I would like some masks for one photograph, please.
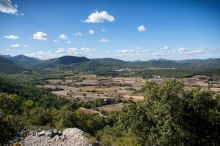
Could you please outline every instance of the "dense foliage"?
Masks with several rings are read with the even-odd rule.
[[[164,82],[160,85],[151,83],[147,83],[145,87],[145,98],[143,101],[131,104],[120,113],[117,121],[113,127],[105,127],[104,130],[99,132],[98,136],[104,145],[133,145],[137,144],[142,145],[163,145],[161,146],[170,145],[218,145],[220,142],[220,95],[215,95],[209,91],[199,90],[201,89],[195,89],[191,91],[185,91],[182,84],[174,80]]]

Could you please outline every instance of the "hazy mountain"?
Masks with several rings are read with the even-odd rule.
[[[175,61],[178,63],[184,63],[195,66],[220,66],[220,58],[210,58],[208,59],[191,59],[183,60]]]
[[[11,57],[11,61],[12,60],[19,65],[27,67],[28,66],[32,66],[37,64],[41,62],[42,61],[36,58],[29,57],[24,55],[19,55],[17,56]]]
[[[39,69],[46,68],[51,68],[56,67],[69,65],[79,63],[85,62],[89,61],[89,59],[85,57],[68,56],[63,56],[63,57],[56,58],[47,60],[45,60],[35,66],[36,67]]]
[[[10,56],[8,56],[0,55],[0,72],[7,73],[20,72],[24,70],[24,68],[23,68],[15,63],[16,62],[12,61]]]
[[[122,67],[127,65],[131,63],[129,62],[117,59],[111,58],[100,58],[98,59],[93,59],[91,60],[95,61],[104,66],[109,66]]]
[[[89,61],[89,59],[85,57],[81,57],[71,56],[65,56],[55,59],[51,59],[54,60],[55,60],[56,63],[61,64],[67,65],[75,63],[79,63],[87,61]]]
[[[111,58],[109,58],[89,59],[85,57],[67,56],[46,60],[40,60],[35,58],[29,57],[22,55],[20,55],[13,57],[5,55],[0,55],[0,68],[1,66],[0,72],[22,71],[23,70],[28,68],[37,69],[42,69],[60,67],[67,69],[86,70],[96,70],[106,68],[115,69],[128,67],[131,68],[146,68],[153,67],[158,68],[156,67],[163,68],[175,68],[188,67],[192,67],[196,66],[197,67],[201,66],[216,67],[220,67],[220,58],[210,59],[199,59],[177,60],[173,60],[161,59],[145,61],[137,62],[132,62]]]

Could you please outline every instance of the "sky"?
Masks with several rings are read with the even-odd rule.
[[[85,56],[89,58],[114,58],[131,61],[136,60],[146,60],[163,58],[179,60],[184,59],[191,59],[220,58],[220,1],[216,0],[0,0],[0,54],[13,56],[21,54],[42,59],[49,59],[67,55],[76,56]]]

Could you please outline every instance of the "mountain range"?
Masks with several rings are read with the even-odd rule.
[[[220,67],[220,58],[198,59],[176,60],[169,60],[163,59],[144,61],[140,61],[130,62],[112,58],[107,58],[89,59],[85,57],[69,56],[65,56],[57,58],[46,60],[42,60],[35,58],[30,57],[23,55],[14,56],[14,57],[7,55],[0,55],[0,72],[10,73],[13,72],[19,72],[27,70],[39,69],[56,68],[79,68],[77,69],[83,68],[87,70],[93,69],[97,69],[102,67],[113,68],[117,69],[129,67],[130,68],[151,68],[149,67],[158,68],[171,68],[192,67]]]

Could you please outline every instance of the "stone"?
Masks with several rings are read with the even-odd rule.
[[[60,131],[58,131],[57,135],[60,136],[62,135],[62,132]]]
[[[52,130],[50,130],[46,132],[45,135],[45,136],[50,137],[52,138],[54,135],[54,134]]]
[[[46,132],[44,130],[38,133],[39,138],[40,136],[44,136]]]
[[[62,140],[65,140],[66,139],[66,135],[62,135],[58,137]]]
[[[57,129],[53,129],[54,136],[55,135],[59,134],[58,133],[58,130]]]
[[[60,137],[57,135],[56,134],[53,138],[55,141],[60,140]]]
[[[41,131],[37,134],[34,136],[30,131],[27,136],[20,140],[19,139],[19,143],[23,146],[90,146],[90,144],[86,136],[85,136],[83,131],[77,128],[66,128],[68,129],[64,129],[63,133],[58,131],[57,133],[61,133],[60,134],[60,136],[57,134],[56,135],[54,134],[54,130],[42,131]],[[49,137],[51,136],[51,133],[53,133],[53,137]],[[13,142],[14,144],[17,142]],[[56,134],[56,130],[55,132]]]

